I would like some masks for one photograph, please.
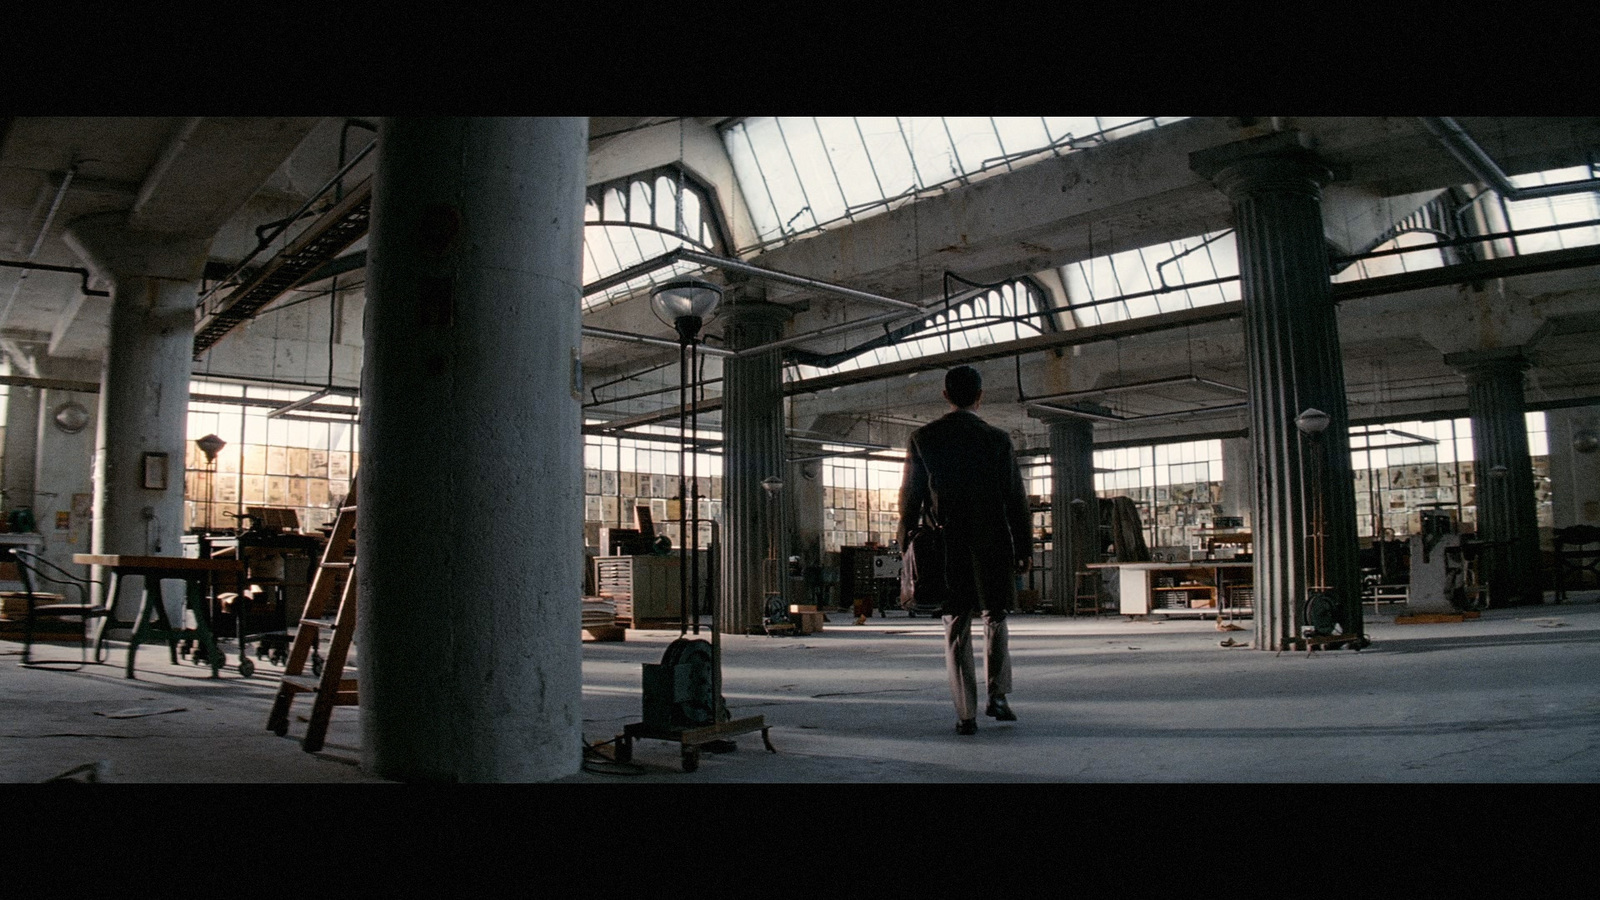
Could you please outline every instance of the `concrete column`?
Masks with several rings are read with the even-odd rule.
[[[98,404],[97,390],[71,391],[62,386],[39,391],[33,490],[35,516],[45,543],[42,553],[47,560],[73,572],[86,572],[85,568],[72,562],[72,555],[90,551],[93,529],[93,473],[97,432],[92,412]],[[43,374],[51,378],[88,383],[99,378],[99,364],[75,360],[49,360]],[[87,411],[87,423],[80,429],[72,432],[73,412]],[[72,412],[66,413],[67,427],[56,423],[57,412],[73,403]],[[59,516],[66,513],[65,530]]]
[[[1489,588],[1490,605],[1497,607],[1541,603],[1543,598],[1536,502],[1526,426],[1523,374],[1529,363],[1520,347],[1448,354],[1444,360],[1466,377],[1473,439],[1478,538],[1491,543],[1481,558],[1480,578]],[[1504,466],[1504,476],[1495,474],[1496,466]]]
[[[724,361],[724,530],[719,625],[723,634],[761,634],[765,599],[768,550],[775,532],[778,590],[783,591],[787,580],[788,533],[780,507],[788,501],[786,488],[774,502],[760,483],[771,475],[787,479],[782,388],[781,349],[746,358],[729,358]],[[792,312],[776,304],[737,298],[723,307],[724,335],[730,350],[752,347],[778,339]],[[779,516],[775,528],[772,515]]]
[[[29,386],[11,385],[8,392],[3,453],[3,479],[0,483],[4,501],[0,514],[5,514],[20,507],[36,508],[35,495],[35,464],[39,432],[41,425],[41,388]]]
[[[1600,525],[1600,449],[1600,407],[1588,407],[1550,410],[1546,413],[1552,500],[1552,524],[1557,528],[1578,524]]]
[[[800,557],[802,572],[808,567],[821,565],[823,561],[825,497],[821,460],[791,463],[785,476],[787,500],[785,506],[791,518],[791,526],[789,530],[791,553]],[[808,455],[805,451],[816,451],[816,445],[799,445],[795,455]],[[790,603],[806,603],[810,600],[791,597]]]
[[[1250,403],[1250,430],[1256,466],[1255,507],[1253,516],[1256,648],[1275,651],[1299,635],[1304,601],[1317,573],[1309,536],[1320,530],[1312,515],[1320,495],[1325,585],[1338,598],[1337,620],[1345,633],[1359,633],[1362,627],[1346,394],[1321,211],[1321,188],[1334,174],[1303,146],[1296,132],[1285,132],[1191,154],[1191,165],[1232,200],[1240,262]],[[1313,407],[1332,419],[1319,438],[1306,438],[1295,426],[1297,415]]]
[[[1229,438],[1222,440],[1222,460],[1223,470],[1222,505],[1225,515],[1243,517],[1247,529],[1253,527],[1255,468],[1252,444],[1248,438]]]
[[[130,230],[125,212],[94,215],[72,222],[63,237],[97,276],[111,284],[112,299],[109,342],[102,369],[94,468],[94,513],[91,547],[93,553],[181,556],[187,412],[198,282],[210,241],[188,237]],[[128,579],[116,600],[115,616],[131,621],[137,610],[138,579]],[[182,621],[183,585],[172,581],[163,587],[163,598],[173,622]]]
[[[375,177],[365,326],[358,543],[360,713],[365,767],[387,777],[411,781],[468,782],[545,781],[575,773],[581,765],[582,460],[579,377],[581,256],[587,126],[585,118],[401,118],[382,123]]]
[[[1098,531],[1099,513],[1093,478],[1093,423],[1082,417],[1045,413],[1030,413],[1048,424],[1051,458],[1052,494],[1052,583],[1056,610],[1069,613],[1073,610],[1077,573],[1088,563],[1099,561]]]

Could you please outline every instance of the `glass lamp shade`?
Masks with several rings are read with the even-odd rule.
[[[1314,436],[1323,432],[1330,425],[1331,418],[1328,414],[1314,408],[1308,408],[1296,418],[1295,423],[1298,429],[1308,435]]]
[[[762,480],[761,485],[765,489],[769,496],[775,496],[781,491],[784,486],[783,480],[777,476],[770,476]]]
[[[693,320],[696,334],[700,325],[714,314],[722,298],[722,289],[717,285],[699,279],[683,278],[664,282],[652,291],[651,306],[656,315],[662,322],[679,330],[681,336],[683,320]],[[687,339],[693,337],[692,332]]]

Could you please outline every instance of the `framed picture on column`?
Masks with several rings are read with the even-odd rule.
[[[147,489],[160,490],[166,490],[168,482],[168,454],[163,452],[145,452],[142,457],[142,486]]]

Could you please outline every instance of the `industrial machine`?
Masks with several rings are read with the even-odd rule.
[[[1423,510],[1421,517],[1421,533],[1410,537],[1410,582],[1407,606],[1412,613],[1449,613],[1475,608],[1479,593],[1471,564],[1474,548],[1457,530],[1453,517],[1447,509]]]

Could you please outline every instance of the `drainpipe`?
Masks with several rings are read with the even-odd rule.
[[[1502,169],[1456,121],[1448,117],[1421,117],[1420,121],[1479,181],[1489,185],[1506,200],[1513,201],[1548,197],[1583,192],[1600,191],[1600,178],[1521,188],[1515,187]]]

